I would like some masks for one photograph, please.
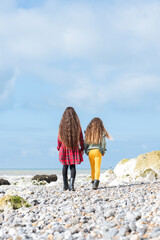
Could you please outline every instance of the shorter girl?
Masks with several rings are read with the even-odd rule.
[[[82,132],[79,118],[75,111],[73,107],[67,107],[64,113],[63,114],[59,127],[58,140],[58,144],[57,149],[59,152],[59,160],[62,164],[63,166],[62,170],[63,182],[63,190],[67,190],[68,189],[74,191],[74,185],[76,174],[76,169],[75,164],[80,164],[83,160],[83,156],[82,158],[84,148],[84,144]],[[70,181],[70,185],[68,185],[68,166],[70,166],[71,176]],[[79,144],[81,148],[79,150]]]
[[[106,149],[106,142],[105,137],[106,137],[111,140],[113,140],[112,138],[104,127],[102,120],[99,118],[94,118],[89,124],[85,132],[85,141],[84,145],[85,149],[85,153],[89,156],[89,158],[91,169],[91,175],[93,187],[91,188],[96,189],[97,189],[99,184],[100,171],[101,163],[102,156],[104,156]]]

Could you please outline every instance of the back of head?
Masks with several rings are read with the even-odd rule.
[[[73,107],[67,107],[64,112],[59,126],[59,136],[63,144],[68,148],[74,149],[78,147],[79,146],[80,138],[80,129],[81,131],[80,121],[77,114],[74,109]]]
[[[110,136],[108,132],[106,130],[101,119],[96,117],[97,118],[93,118],[87,127],[86,131],[85,132],[85,142],[89,144],[100,144],[102,141],[102,137],[105,136],[109,138],[110,138]]]

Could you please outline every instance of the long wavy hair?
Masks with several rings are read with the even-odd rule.
[[[79,118],[73,107],[67,107],[64,112],[62,118],[60,122],[59,129],[59,137],[63,144],[69,149],[76,149],[78,146],[79,148],[80,139],[80,135],[81,127]]]
[[[109,139],[112,140],[114,139],[109,135],[109,134],[107,130],[105,128],[101,119],[96,117],[97,118],[93,118],[87,127],[85,133],[85,142],[89,144],[101,144],[102,142],[102,137],[105,136]]]

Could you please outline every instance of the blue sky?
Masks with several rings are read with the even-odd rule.
[[[119,1],[96,1],[14,0],[1,0],[0,5],[0,140],[0,154],[1,168],[61,168],[56,147],[58,127],[62,114],[67,106],[73,106],[79,115],[83,131],[93,117],[97,116],[102,119],[106,128],[113,137],[115,141],[107,141],[107,152],[102,161],[102,168],[114,167],[122,158],[132,158],[142,153],[159,150],[160,134],[159,124],[160,120],[160,32],[159,24],[160,20],[160,1],[131,1],[127,0]],[[88,158],[84,156],[84,162],[77,168],[89,168]]]

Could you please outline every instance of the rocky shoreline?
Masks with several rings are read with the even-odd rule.
[[[10,194],[15,195],[16,193],[28,201],[31,206],[27,208],[23,207],[15,210],[11,209],[7,209],[0,213],[0,239],[21,240],[29,239],[34,240],[50,239],[55,239],[59,240],[66,239],[70,240],[75,239],[80,240],[85,239],[89,240],[94,239],[115,239],[126,240],[151,239],[156,240],[160,239],[160,182],[147,183],[141,184],[131,184],[127,185],[110,187],[105,183],[101,182],[98,190],[92,190],[90,181],[87,181],[86,178],[80,180],[75,183],[76,192],[62,191],[62,180],[44,185],[28,185],[26,184],[18,186],[12,184],[7,186],[0,186],[0,197]]]

